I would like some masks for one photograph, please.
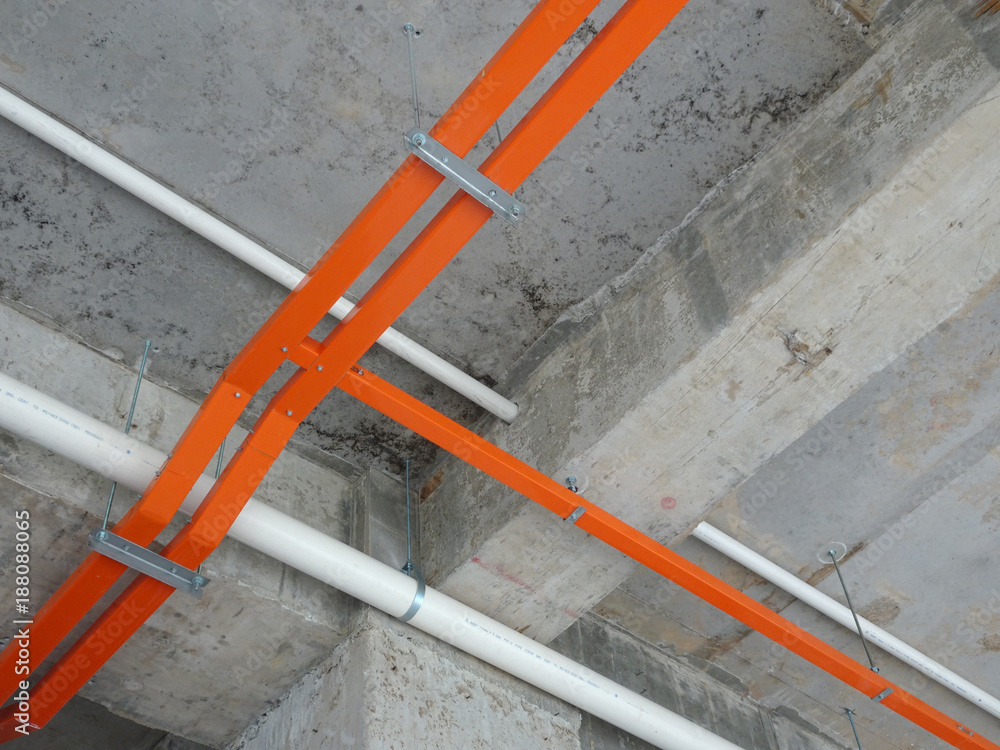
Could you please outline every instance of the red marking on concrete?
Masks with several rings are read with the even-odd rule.
[[[513,583],[532,594],[536,593],[535,589],[528,583],[504,571],[498,566],[483,562],[478,556],[474,556],[471,561],[491,573],[497,576],[505,579]]]
[[[661,501],[661,507],[665,510],[672,510],[677,506],[677,502],[675,498],[667,496],[669,497],[664,497]]]

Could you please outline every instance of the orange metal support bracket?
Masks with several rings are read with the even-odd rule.
[[[884,705],[956,747],[996,750],[1000,747],[947,716],[773,611],[550,478],[370,372],[355,367],[339,385],[342,390],[505,484],[564,519],[578,506],[586,510],[575,522],[577,526],[730,615],[871,698],[887,690],[892,692],[881,701]]]
[[[172,518],[222,440],[236,422],[255,391],[286,358],[282,347],[303,338],[336,300],[440,184],[442,177],[411,155],[396,172],[224,373],[183,435],[174,452],[142,498],[115,527],[115,532],[146,547]],[[600,0],[542,0],[442,117],[431,133],[451,150],[463,156],[492,125],[583,21]],[[31,671],[41,663],[124,572],[124,566],[92,553],[36,615],[32,632]],[[15,650],[9,647],[0,656],[0,696],[10,697],[20,680],[14,679]]]
[[[157,478],[153,481],[142,499],[115,528],[115,532],[132,539],[127,530],[135,527],[150,534],[159,524],[147,519],[151,509],[173,508],[174,512],[209,460],[220,437],[215,435],[223,421],[235,422],[238,412],[230,420],[208,419],[204,416],[216,409],[234,413],[233,399],[243,404],[249,395],[241,384],[260,388],[269,373],[285,360],[288,350],[299,351],[293,337],[316,323],[305,323],[308,310],[318,320],[346,287],[339,259],[343,259],[349,269],[359,271],[357,256],[365,256],[365,252],[349,253],[343,240],[333,247],[245,348],[210,395]],[[566,113],[577,111],[577,119],[587,112],[603,91],[580,83],[588,73],[610,86],[684,4],[681,0],[660,4],[653,0],[630,0],[605,30],[592,41],[585,52],[590,70],[578,65],[571,66],[542,102],[541,116],[537,106],[524,120],[536,117],[562,135],[573,125],[565,121]],[[278,398],[290,390],[287,385],[271,403],[278,402],[278,409],[269,406],[244,444],[243,456],[253,456],[254,469],[244,470],[245,458],[231,462],[186,530],[168,548],[179,561],[192,555],[191,548],[196,545],[203,558],[214,549],[274,459],[306,413],[283,409]],[[101,648],[99,663],[88,658],[86,670],[61,660],[45,683],[58,694],[48,705],[51,716],[108,657]],[[120,598],[88,633],[87,640],[122,644],[133,631],[124,632],[116,639],[104,631],[129,600]],[[58,609],[38,614],[43,623],[52,623],[50,634],[66,629]],[[561,4],[557,18],[567,23],[585,3]],[[379,331],[368,328],[357,356],[372,345],[388,323]],[[586,92],[586,104],[567,102],[567,95],[558,93],[563,85],[574,93]],[[139,581],[122,596],[149,594],[151,585]],[[516,140],[511,135],[500,149],[525,148],[523,135]],[[550,33],[561,24],[554,21],[552,7],[546,7],[544,17]],[[536,148],[526,164],[536,163],[545,155]],[[337,329],[360,328],[360,324],[345,320]],[[542,138],[553,147],[563,135]],[[98,591],[87,591],[95,599],[106,591],[110,583]],[[664,22],[650,30],[649,23],[662,16]],[[542,15],[538,8],[529,19],[537,22]],[[411,300],[424,288],[413,288]],[[598,70],[597,65],[610,65],[611,75],[608,69]],[[360,218],[347,230],[347,235],[359,224]],[[322,372],[322,364],[318,360],[314,371]],[[463,206],[461,197],[450,204]],[[612,49],[613,55],[594,53]],[[483,217],[470,235],[489,217]],[[391,185],[377,197],[392,191]],[[447,225],[438,224],[439,231],[444,231]],[[56,603],[70,601],[67,595]],[[324,296],[317,298],[317,287]],[[79,591],[68,592],[79,598]],[[336,383],[328,382],[327,391]],[[343,282],[343,290],[335,285]]]
[[[319,347],[306,340],[310,317],[329,308],[323,291],[334,297],[343,293],[317,283],[318,278],[332,284],[338,276],[325,267],[343,250],[335,245],[235,361],[206,402],[206,414],[214,406],[226,414],[237,411],[231,401],[219,407],[224,398],[240,399],[257,390],[293,348],[295,361],[305,366],[280,390],[191,523],[166,547],[165,556],[191,567],[210,555],[299,423],[335,384],[382,406],[403,424],[411,423],[453,445],[442,445],[488,471],[563,515],[579,505],[587,510],[578,525],[801,655],[869,695],[893,688],[885,704],[960,748],[998,748],[767,609],[539,473],[373,376],[348,372],[349,364],[359,357],[487,219],[489,214],[462,195],[456,197],[361,301],[353,313]],[[631,0],[506,141],[483,166],[482,171],[507,190],[513,190],[593,102],[586,99],[611,84],[638,53],[634,47],[648,37],[641,50],[684,4]],[[117,600],[37,687],[54,692],[46,711],[54,712],[171,593],[170,587],[141,576]],[[158,488],[173,497],[200,474],[218,441],[210,440],[219,423],[199,415],[143,501],[148,501]],[[155,504],[149,520],[136,516],[136,529],[148,532],[160,523]],[[362,244],[381,226],[359,226],[360,218],[351,227]],[[619,45],[606,43],[612,36]]]

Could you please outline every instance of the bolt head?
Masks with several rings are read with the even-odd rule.
[[[288,410],[287,412],[286,410],[286,416],[291,417],[293,414],[292,410]]]
[[[489,192],[489,196],[492,197],[496,197],[497,193],[497,191],[493,189],[492,188]]]
[[[191,581],[192,585],[195,589],[200,589],[206,582],[204,578],[200,576],[194,576]]]
[[[322,372],[324,368],[323,365],[318,365],[317,367],[317,371]]]
[[[515,217],[519,216],[520,215],[520,211],[519,207],[516,206],[512,206],[510,210],[510,214]]]
[[[412,142],[418,147],[423,146],[426,141],[424,136],[421,134],[417,134],[412,138]]]
[[[236,392],[235,394],[235,398],[240,398],[241,396],[241,392]]]
[[[281,349],[282,352],[286,352],[288,351],[288,347],[286,346],[282,346]]]

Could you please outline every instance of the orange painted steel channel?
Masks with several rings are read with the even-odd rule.
[[[727,613],[871,698],[888,689],[893,690],[881,703],[958,748],[999,748],[995,744],[907,692],[723,581],[707,572],[513,456],[370,372],[356,367],[339,385],[342,390],[531,499],[564,519],[580,506],[586,510],[575,523],[579,527]]]
[[[329,308],[444,180],[439,174],[415,156],[410,156],[228,367],[199,410],[156,479],[150,485],[139,502],[116,524],[114,532],[146,547],[176,514],[182,500],[258,389],[288,356],[281,346],[304,338]],[[430,131],[445,147],[464,157],[586,18],[600,0],[542,0]],[[92,552],[35,616],[32,630],[31,671],[41,663],[125,572],[125,565]],[[15,692],[18,679],[12,679],[15,654],[10,646],[0,656],[0,694],[7,698]]]
[[[298,345],[287,344],[306,334],[353,279],[377,252],[372,237],[385,229],[388,216],[372,220],[387,200],[398,201],[399,181],[416,174],[424,181],[415,186],[428,195],[440,180],[412,157],[374,200],[344,235],[356,235],[360,248],[352,248],[343,238],[330,250],[227,369],[141,501],[115,526],[115,532],[144,545],[168,522],[253,393]],[[526,158],[508,159],[507,180],[499,184],[512,190],[621,74],[685,3],[630,0],[605,30],[594,39],[582,55],[588,64],[574,63],[499,149],[508,154],[514,147],[525,148],[525,132],[536,135],[544,146],[528,148]],[[164,550],[165,557],[192,567],[215,548],[306,412],[300,410],[292,419],[276,401],[297,390],[286,385],[267,409],[190,523]],[[42,725],[173,591],[155,580],[139,577],[36,687],[36,694],[52,695],[35,723]],[[63,588],[37,618],[42,625],[50,623],[43,655],[33,649],[33,667],[44,658],[68,631],[66,618],[80,619],[125,569],[117,563],[107,566],[92,554],[71,579],[73,586]],[[563,42],[585,17],[585,3],[547,3],[538,7],[521,28],[547,28],[550,38],[556,28]],[[449,221],[436,221],[435,232],[453,233],[447,222],[464,221],[469,238],[489,217],[489,212],[458,199],[441,214]],[[460,104],[448,113],[434,132],[445,145],[462,154],[476,139],[456,144],[444,136],[453,124],[465,133],[467,114]],[[369,293],[337,330],[358,329],[367,318],[358,311],[372,311],[380,302]],[[370,324],[365,335],[352,337],[359,356],[381,335]],[[517,71],[527,83],[523,54],[512,53],[512,42],[496,57],[521,62]],[[316,395],[315,384],[308,398],[316,403],[337,383],[328,379],[324,393]],[[449,256],[437,255],[441,267],[465,243],[455,243]],[[426,248],[436,233],[424,231],[419,246]],[[395,286],[379,284],[382,294],[396,294]],[[411,286],[411,300],[424,288],[429,278],[418,288]],[[385,276],[399,278],[399,262]],[[96,569],[102,576],[96,584],[90,574]],[[485,117],[487,128],[500,112]],[[543,127],[530,127],[533,118],[539,118]],[[322,357],[311,372],[323,371]],[[473,95],[482,81],[476,80],[469,90]],[[503,109],[517,92],[508,92]],[[480,77],[490,81],[489,66]],[[411,262],[413,246],[403,257]],[[535,46],[528,60],[539,57]],[[341,377],[350,364],[341,365]],[[409,303],[403,303],[392,319]],[[397,204],[388,213],[400,211]]]
[[[827,671],[868,694],[894,688],[885,704],[958,747],[997,747],[812,636],[618,520],[480,438],[370,374],[357,373],[340,382],[341,387],[521,491],[563,516],[582,504],[587,510],[578,525],[791,649]],[[302,366],[330,364],[331,373],[317,377],[319,382],[304,390],[300,384],[301,371],[280,392],[258,426],[275,433],[256,445],[264,450],[245,460],[245,467],[234,461],[216,487],[225,486],[229,476],[248,478],[248,488],[231,501],[221,514],[196,516],[193,526],[204,525],[200,538],[182,539],[183,533],[168,549],[168,556],[179,561],[198,559],[198,551],[208,545],[213,549],[247,498],[273,458],[281,449],[296,425],[335,384],[336,374],[357,347],[362,353],[410,301],[404,300],[394,315],[380,303],[380,295],[411,293],[414,298],[458,248],[436,254],[436,266],[423,281],[406,274],[423,260],[424,247],[435,240],[436,232],[445,240],[449,216],[471,226],[470,237],[489,216],[485,210],[460,212],[460,205],[470,200],[462,196],[453,201],[394,266],[366,296],[354,314],[319,347],[304,339],[291,358]],[[153,611],[172,590],[157,582],[140,578],[119,601],[141,611]],[[483,165],[483,172],[511,191],[519,182],[517,161],[507,161],[511,181],[502,180],[505,151],[499,151]],[[532,137],[530,115],[514,133],[527,138]],[[338,357],[325,355],[336,345],[352,349]],[[285,405],[299,408],[297,419],[280,412]],[[92,632],[97,635],[113,616],[111,610]],[[362,321],[368,323],[361,335],[348,336]],[[210,520],[229,519],[223,528],[208,526]],[[552,104],[545,98],[532,114]],[[366,319],[362,307],[366,305],[375,312]],[[161,599],[156,587],[167,589]],[[310,369],[318,375],[326,368]],[[548,111],[559,112],[558,105]]]

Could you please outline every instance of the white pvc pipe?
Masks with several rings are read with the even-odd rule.
[[[741,564],[853,632],[858,632],[850,609],[760,555],[704,521],[693,532],[694,536],[728,557]],[[859,615],[860,626],[866,639],[992,715],[1000,718],[1000,700]]]
[[[305,275],[301,271],[228,225],[19,97],[0,85],[0,115],[63,152],[251,266],[289,290],[294,289]],[[512,422],[518,414],[518,406],[394,329],[389,327],[377,341],[380,345],[507,422]],[[355,306],[341,297],[329,311],[336,318],[343,319]]]
[[[667,750],[741,750],[738,746],[490,618],[428,587],[422,605],[410,624],[648,742]],[[412,578],[303,523],[251,498],[230,530],[229,536],[397,618],[405,613],[413,602],[417,586]],[[0,372],[0,428],[21,436],[141,493],[165,460],[166,455]],[[196,510],[215,480],[203,475],[181,507],[188,516]]]

